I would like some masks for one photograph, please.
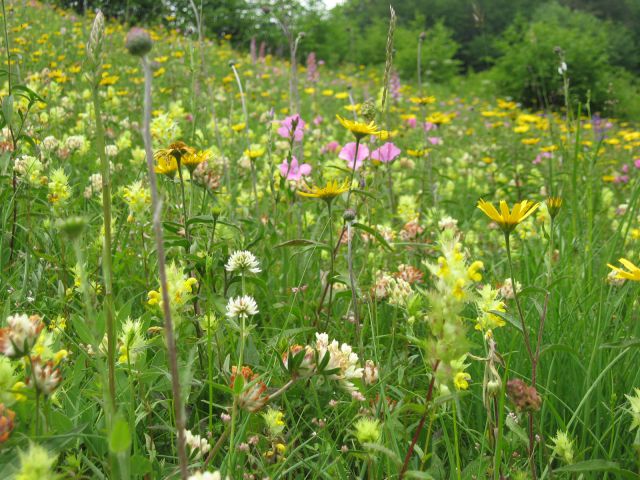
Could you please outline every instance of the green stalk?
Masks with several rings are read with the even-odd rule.
[[[104,236],[102,256],[102,263],[103,277],[105,289],[104,306],[106,324],[107,344],[108,384],[110,407],[113,412],[116,408],[115,367],[115,328],[112,271],[111,242],[111,187],[109,162],[105,152],[105,145],[104,128],[101,115],[101,106],[98,91],[98,81],[100,70],[99,66],[95,73],[94,81],[92,85],[92,94],[96,126],[96,145],[101,164],[102,186],[102,201]]]
[[[145,56],[141,59],[145,77],[143,133],[151,194],[153,214],[153,224],[158,262],[158,266],[162,296],[164,324],[172,386],[173,407],[178,441],[178,455],[182,480],[186,480],[188,476],[188,462],[185,445],[185,414],[182,405],[177,357],[177,349],[174,334],[171,310],[167,284],[162,226],[161,222],[162,204],[158,194],[156,174],[154,169],[152,143],[150,128],[151,116],[151,94],[152,74],[149,62]]]

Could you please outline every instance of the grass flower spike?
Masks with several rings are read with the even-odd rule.
[[[506,234],[509,234],[516,226],[527,218],[536,211],[540,204],[529,200],[525,200],[515,204],[510,212],[505,200],[500,201],[500,212],[490,203],[480,199],[477,206],[484,213],[492,220],[496,222]]]

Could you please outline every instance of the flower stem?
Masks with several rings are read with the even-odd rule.
[[[350,203],[349,203],[352,191],[352,189],[353,181],[355,177],[356,167],[358,155],[359,146],[360,142],[360,138],[356,136],[356,143],[354,156],[351,175],[350,183],[347,198],[347,209],[350,205]]]
[[[535,389],[536,359],[532,351],[527,327],[522,309],[520,303],[515,280],[510,245],[510,232],[505,232],[505,240],[509,266],[510,270],[510,276],[514,297],[521,323],[525,345],[531,363],[532,373],[532,385]],[[529,412],[528,419],[528,427],[529,445],[528,458],[531,470],[533,480],[537,478],[536,468],[533,459],[535,441],[533,419],[533,412]]]
[[[105,151],[104,128],[101,115],[101,107],[98,92],[97,80],[93,86],[92,91],[96,128],[96,146],[101,163],[102,187],[102,201],[104,234],[102,258],[102,265],[105,288],[104,306],[106,322],[107,344],[108,384],[110,407],[113,412],[116,408],[115,367],[115,327],[113,294],[111,244],[111,194],[110,165]]]
[[[162,203],[158,194],[156,174],[154,168],[152,143],[150,130],[151,112],[151,92],[152,74],[148,58],[142,57],[142,63],[145,79],[143,133],[151,194],[153,213],[153,224],[155,236],[160,282],[162,294],[164,323],[171,377],[174,413],[178,440],[178,455],[180,467],[181,479],[186,480],[188,476],[188,461],[185,446],[185,421],[181,398],[176,345],[174,335],[165,267],[165,258],[162,227],[161,223]]]

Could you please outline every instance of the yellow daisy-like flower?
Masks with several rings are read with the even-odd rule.
[[[336,116],[341,125],[347,129],[359,140],[368,135],[378,135],[379,133],[378,127],[376,126],[374,120],[369,123],[356,121],[352,121],[344,118],[336,114]]]
[[[425,149],[407,149],[406,151],[408,155],[415,157],[422,157],[427,155],[429,150]]]
[[[254,160],[264,155],[265,151],[266,151],[264,147],[256,146],[251,146],[251,147],[245,150],[244,153],[245,156],[252,160]]]
[[[538,208],[540,204],[529,200],[525,200],[515,204],[510,212],[507,204],[505,200],[500,201],[500,212],[490,203],[480,199],[477,206],[485,214],[499,225],[505,233],[509,233],[520,223],[532,214]]]
[[[204,161],[208,161],[211,157],[211,152],[208,150],[201,151],[193,151],[186,154],[182,159],[181,163],[188,168],[191,173],[198,165]]]
[[[629,260],[624,258],[620,258],[619,261],[626,269],[621,268],[608,264],[608,266],[616,273],[616,278],[634,281],[640,281],[640,268],[635,265]]]
[[[195,153],[195,149],[186,145],[183,141],[178,141],[170,144],[168,148],[164,149],[159,149],[154,153],[154,157],[156,160],[160,158],[170,156],[174,158],[179,161],[186,155]]]
[[[158,173],[170,176],[174,175],[183,159],[195,153],[195,150],[191,147],[187,146],[184,142],[173,142],[168,148],[157,150],[154,154],[154,158],[157,163],[155,170]]]
[[[306,191],[298,190],[297,192],[299,195],[311,198],[318,198],[327,201],[331,201],[336,197],[348,191],[350,187],[350,183],[349,180],[344,180],[341,184],[336,180],[332,181],[329,181],[325,187],[311,186],[311,187],[305,184]]]
[[[431,104],[435,102],[436,98],[433,96],[427,96],[419,97],[415,96],[417,97],[412,97],[409,99],[411,103],[418,104],[418,105]]]
[[[171,156],[160,156],[156,158],[157,163],[155,167],[155,171],[156,173],[165,175],[170,177],[174,177],[176,172],[178,168],[178,164],[175,158]]]

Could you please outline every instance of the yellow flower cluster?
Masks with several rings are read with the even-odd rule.
[[[178,315],[181,310],[193,297],[194,287],[198,284],[197,279],[193,277],[189,277],[182,273],[175,263],[172,263],[166,267],[167,284],[171,310]],[[161,310],[164,305],[162,298],[162,287],[157,290],[153,290],[148,293],[148,304],[151,306],[158,306]],[[179,316],[176,319],[176,326],[180,323]]]

